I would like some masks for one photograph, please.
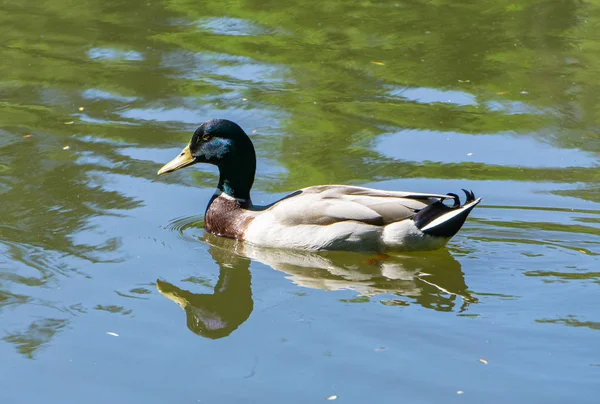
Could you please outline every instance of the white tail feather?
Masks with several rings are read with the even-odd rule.
[[[438,217],[434,220],[429,223],[420,230],[422,231],[426,231],[436,227],[455,217],[459,215],[466,210],[470,209],[476,205],[482,200],[479,198],[466,204],[460,208],[452,210]]]

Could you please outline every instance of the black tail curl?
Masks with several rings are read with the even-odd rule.
[[[445,195],[451,196],[454,202],[453,206],[450,207],[454,209],[461,207],[460,200],[459,196],[457,194],[453,193],[448,193]],[[465,189],[462,189],[466,196],[465,204],[466,204],[475,200],[476,198],[473,192]]]
[[[462,208],[465,205],[461,205],[459,196],[453,193],[446,194],[454,200],[453,206],[446,205],[440,201],[435,202],[419,211],[413,219],[417,228],[422,229],[439,217],[454,210]],[[423,230],[424,233],[433,236],[450,238],[455,235],[460,229],[471,211],[476,205],[476,204],[430,229]],[[469,204],[477,199],[472,191],[462,189],[466,196],[465,204]]]

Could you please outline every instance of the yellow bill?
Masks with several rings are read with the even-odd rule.
[[[176,157],[168,163],[163,166],[157,173],[157,175],[160,175],[178,170],[194,163],[194,158],[191,154],[191,152],[188,144],[177,157]]]

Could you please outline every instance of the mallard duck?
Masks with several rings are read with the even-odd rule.
[[[218,166],[220,176],[216,192],[209,201],[205,214],[205,229],[215,235],[242,240],[257,245],[266,247],[311,250],[342,250],[387,252],[413,250],[429,250],[443,247],[460,229],[471,211],[480,201],[472,192],[464,190],[467,199],[463,205],[456,194],[430,194],[424,193],[380,190],[356,186],[338,185],[318,185],[301,189],[268,206],[257,206],[252,203],[250,193],[255,177],[256,157],[252,142],[240,126],[228,120],[217,119],[204,122],[197,128],[188,144],[179,155],[160,169],[158,175],[166,174],[197,163],[208,163]],[[452,201],[451,207],[445,204],[445,200]]]

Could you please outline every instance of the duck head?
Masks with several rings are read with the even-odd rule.
[[[219,189],[233,197],[244,199],[249,199],[249,192],[254,180],[256,165],[256,156],[252,142],[243,129],[234,122],[222,119],[216,119],[204,122],[196,130],[187,146],[177,156],[158,171],[158,175],[166,174],[197,163],[209,163],[217,166],[220,172]]]
[[[158,171],[158,175],[166,174],[197,163],[207,163],[219,166],[235,163],[235,160],[243,156],[246,159],[250,156],[255,158],[254,148],[249,138],[240,126],[231,121],[220,119],[205,121],[197,128],[187,146],[182,150],[180,154],[164,166]]]

